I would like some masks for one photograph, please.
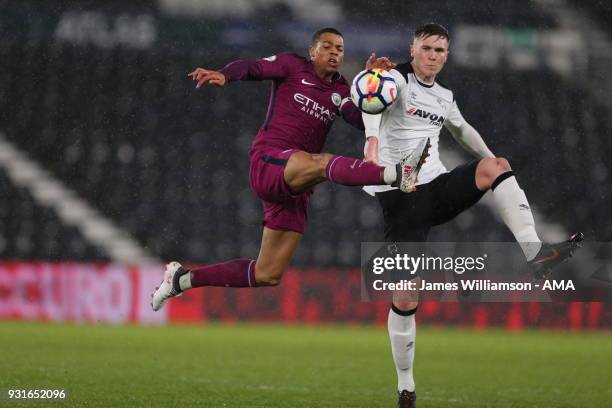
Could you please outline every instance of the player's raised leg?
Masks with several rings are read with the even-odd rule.
[[[535,229],[535,222],[526,195],[519,185],[516,179],[508,161],[504,158],[486,158],[479,161],[476,171],[476,184],[479,190],[485,191],[491,188],[498,212],[515,237],[522,249],[528,262],[534,258],[542,246],[541,241]]]
[[[543,244],[537,234],[534,220],[530,205],[524,192],[520,187],[507,160],[503,158],[485,158],[479,162],[476,172],[476,185],[482,192],[491,188],[498,211],[505,223],[512,232],[524,253],[526,259],[538,277],[543,277],[558,264],[572,256],[573,252],[578,248],[583,238],[582,233],[576,233],[565,242],[554,244]]]
[[[260,251],[257,260],[249,259],[235,259],[220,263],[201,266],[190,270],[185,268],[179,262],[170,262],[166,267],[163,281],[153,294],[151,305],[154,310],[159,310],[168,298],[179,295],[188,289],[205,286],[232,287],[244,287],[273,286],[278,285],[303,235],[293,231],[274,230],[264,226]]]
[[[301,192],[306,191],[316,184],[326,181],[349,186],[372,185],[392,185],[398,187],[405,192],[414,191],[419,172],[426,159],[430,148],[429,139],[423,139],[420,145],[414,150],[408,153],[395,166],[382,166],[354,158],[325,153],[313,154],[301,151],[294,152],[289,158],[285,168],[284,175],[285,181],[291,190],[295,192]]]
[[[256,260],[248,259],[238,259],[227,261],[223,263],[207,265],[192,269],[190,273],[190,280],[181,286],[181,290],[189,289],[194,287],[211,286],[240,287],[273,286],[278,285],[303,235],[293,231],[274,230],[264,226],[259,255]]]

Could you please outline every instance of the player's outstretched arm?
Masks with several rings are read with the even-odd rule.
[[[374,136],[368,136],[364,148],[364,161],[376,164],[379,164],[378,153],[378,138]]]
[[[283,53],[278,55],[256,60],[243,59],[234,61],[229,63],[218,71],[199,68],[188,74],[192,79],[197,82],[196,89],[207,84],[217,86],[222,86],[229,82],[240,81],[258,81],[270,79],[281,79],[287,77],[292,68],[298,65],[300,59],[297,55],[290,53]]]
[[[362,113],[363,120],[365,129],[366,143],[364,147],[364,161],[378,164],[378,145],[380,134],[380,126],[382,115],[380,114],[375,115],[364,113]]]
[[[494,158],[495,156],[489,149],[479,133],[468,123],[466,122],[457,128],[451,126],[447,126],[454,139],[467,151],[478,159],[487,158]]]
[[[196,88],[199,88],[203,85],[207,84],[219,87],[224,86],[226,82],[226,79],[224,74],[218,71],[208,70],[204,68],[198,67],[192,72],[188,74],[193,80],[197,82]]]
[[[380,114],[376,115],[371,115],[364,112],[361,115],[363,119],[363,123],[365,128],[366,143],[363,147],[363,151],[364,161],[371,163],[378,164],[378,139],[380,136],[380,122],[382,117]]]

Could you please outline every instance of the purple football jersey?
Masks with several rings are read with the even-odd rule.
[[[293,53],[284,53],[261,60],[241,60],[230,63],[221,70],[227,81],[246,80],[274,80],[265,121],[253,143],[253,149],[276,147],[283,149],[297,149],[312,153],[320,153],[323,147],[328,133],[336,117],[340,114],[348,123],[360,129],[364,129],[360,112],[350,100],[350,85],[338,72],[330,82],[320,79],[317,75],[311,62]]]

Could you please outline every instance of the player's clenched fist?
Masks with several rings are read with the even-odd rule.
[[[196,68],[194,71],[188,74],[193,80],[197,82],[196,88],[200,88],[203,84],[209,84],[220,87],[224,85],[226,81],[225,76],[223,73],[217,71],[209,70],[202,68]]]

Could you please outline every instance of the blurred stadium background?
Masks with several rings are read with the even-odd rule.
[[[376,202],[359,189],[320,184],[311,204],[311,222],[291,270],[280,287],[255,291],[208,288],[174,300],[163,313],[151,314],[147,296],[158,281],[162,261],[197,263],[257,255],[261,231],[261,211],[247,184],[247,152],[266,111],[269,83],[246,83],[195,91],[186,74],[198,66],[217,68],[238,57],[262,58],[288,49],[303,55],[313,30],[330,24],[345,33],[346,59],[342,71],[350,80],[372,51],[399,61],[407,59],[412,30],[419,22],[436,21],[448,27],[452,36],[450,59],[439,79],[453,89],[465,118],[479,130],[493,151],[509,159],[532,203],[543,238],[561,240],[570,232],[582,230],[590,241],[612,241],[611,176],[612,45],[611,8],[607,1],[533,0],[462,1],[266,0],[44,0],[0,0],[0,319],[112,323],[162,324],[171,322],[240,321],[307,323],[385,323],[388,305],[359,303],[360,241],[381,241],[381,216]],[[596,330],[612,328],[612,307],[601,303],[460,305],[453,303],[424,303],[418,317],[422,323],[479,327],[499,326],[514,330],[529,327]],[[512,237],[485,201],[431,235],[440,241],[512,241]],[[363,135],[338,121],[331,133],[325,150],[356,156],[362,155]],[[442,159],[451,167],[468,158],[443,130]]]

